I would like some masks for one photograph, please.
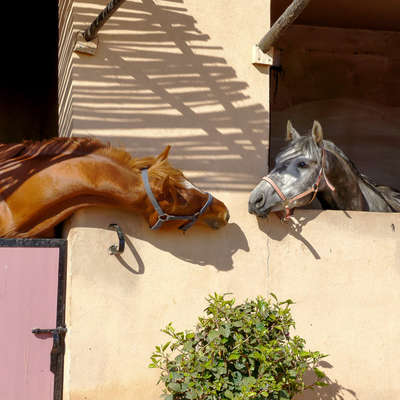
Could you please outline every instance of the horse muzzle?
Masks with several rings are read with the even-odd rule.
[[[202,217],[201,221],[210,227],[214,229],[218,229],[223,227],[224,226],[228,223],[230,217],[228,209],[225,209],[213,216],[210,216],[206,215]]]
[[[248,207],[248,212],[257,216],[263,218],[268,216],[270,212],[278,211],[282,209],[280,199],[269,185],[265,181],[261,181],[257,186],[251,193],[249,198]]]

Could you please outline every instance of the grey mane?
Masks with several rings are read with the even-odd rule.
[[[345,160],[350,167],[358,178],[360,180],[378,194],[390,207],[394,212],[400,212],[400,191],[397,190],[388,186],[380,185],[375,184],[370,178],[360,172],[353,162],[348,157],[342,150],[333,143],[324,139],[324,147],[328,150],[335,154],[335,153]]]

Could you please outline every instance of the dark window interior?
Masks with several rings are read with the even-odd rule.
[[[277,65],[271,71],[270,107],[271,111],[270,165],[274,163],[275,156],[283,146],[287,120],[289,119],[301,134],[310,130],[314,119],[320,121],[323,127],[325,138],[332,141],[346,153],[359,169],[377,183],[399,188],[398,177],[400,166],[400,26],[400,1],[393,0],[353,2],[346,0],[340,0],[333,2],[312,1],[296,21],[281,37],[275,47]],[[272,0],[272,23],[276,20],[291,2],[288,0]]]
[[[0,86],[0,143],[18,142],[25,139],[38,140],[58,136],[57,97],[57,56],[58,34],[58,10],[57,1],[40,3],[29,1],[27,2],[7,2],[2,5],[2,16],[1,33],[2,41],[1,52],[2,68]]]

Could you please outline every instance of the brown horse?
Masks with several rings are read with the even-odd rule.
[[[79,209],[91,206],[107,206],[123,208],[145,216],[152,227],[160,220],[154,200],[165,215],[182,216],[191,216],[195,215],[197,220],[214,228],[224,227],[229,218],[228,210],[223,203],[197,188],[188,181],[181,172],[170,165],[167,160],[169,146],[157,157],[134,159],[124,150],[107,145],[97,140],[85,138],[56,138],[43,142],[27,142],[11,145],[0,145],[0,237],[54,237],[54,227],[65,220]],[[148,181],[148,193],[141,172],[147,169]],[[176,227],[178,222],[168,221],[167,225]]]

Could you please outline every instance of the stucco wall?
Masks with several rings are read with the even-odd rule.
[[[330,380],[330,385],[314,392],[307,392],[299,398],[303,400],[327,399],[331,400],[348,399],[355,400],[394,399],[399,397],[400,383],[397,377],[400,366],[400,324],[398,309],[400,302],[400,248],[399,244],[400,214],[331,211],[299,210],[295,214],[300,224],[291,227],[281,223],[273,216],[260,223],[260,229],[265,232],[268,251],[267,266],[268,288],[283,299],[290,298],[297,302],[293,307],[297,333],[307,339],[308,346],[330,355],[323,362],[324,369]]]
[[[68,330],[65,379],[66,399],[80,400],[87,399],[100,400],[113,398],[124,399],[157,399],[162,388],[156,385],[160,371],[148,369],[149,357],[156,345],[167,342],[167,338],[159,331],[172,321],[180,329],[188,329],[193,327],[197,317],[206,306],[205,297],[214,292],[222,293],[233,292],[240,299],[259,294],[266,294],[267,280],[264,261],[267,257],[264,234],[258,230],[256,220],[248,219],[247,223],[238,225],[241,219],[246,219],[245,212],[235,214],[233,221],[225,229],[215,232],[197,227],[185,234],[150,231],[147,224],[142,218],[105,210],[95,210],[76,214],[68,235],[69,245],[68,313]],[[116,232],[104,229],[111,222],[118,222],[126,235],[127,245],[124,254],[120,257],[108,255],[108,247],[117,242]],[[259,232],[248,241],[251,231]]]
[[[123,399],[157,399],[161,387],[155,386],[159,371],[147,369],[148,357],[156,345],[167,340],[158,330],[172,320],[179,329],[192,328],[197,317],[205,305],[204,296],[212,292],[233,292],[239,300],[272,291],[282,299],[294,299],[293,313],[297,324],[296,333],[305,338],[309,348],[330,354],[321,365],[329,377],[330,385],[314,392],[309,391],[299,398],[307,400],[326,399],[395,399],[400,392],[397,374],[400,366],[398,306],[400,302],[400,254],[399,241],[400,215],[354,212],[305,210],[296,212],[297,226],[284,225],[274,215],[264,220],[248,219],[244,208],[225,229],[212,233],[199,227],[185,235],[150,231],[143,219],[117,211],[95,210],[77,213],[69,229],[68,290],[68,327],[65,381],[66,399],[108,399],[113,396]],[[118,221],[127,236],[127,249],[121,258],[108,255],[108,247],[118,241],[115,232],[105,229],[108,223]]]
[[[171,143],[170,163],[181,169],[198,186],[211,192],[228,205],[231,216],[230,224],[219,232],[195,226],[183,236],[181,232],[152,232],[142,218],[113,210],[91,210],[74,215],[67,234],[69,239],[67,323],[69,327],[65,368],[65,399],[156,399],[162,389],[156,386],[158,371],[147,369],[152,348],[163,340],[160,329],[173,320],[180,328],[189,328],[205,306],[205,297],[212,292],[232,292],[241,299],[254,295],[267,293],[265,234],[257,228],[257,221],[247,213],[248,194],[267,165],[268,123],[268,70],[251,65],[252,45],[261,38],[269,24],[268,0],[255,0],[250,10],[240,1],[133,1],[127,0],[100,33],[98,53],[93,57],[71,53],[71,30],[84,29],[104,5],[101,1],[65,2],[61,9],[68,28],[60,30],[64,41],[60,50],[60,132],[61,136],[80,135],[94,136],[123,146],[135,156],[156,155]],[[116,233],[106,229],[110,222],[119,222],[128,237],[128,246],[121,259],[108,255],[107,249],[116,239]]]

